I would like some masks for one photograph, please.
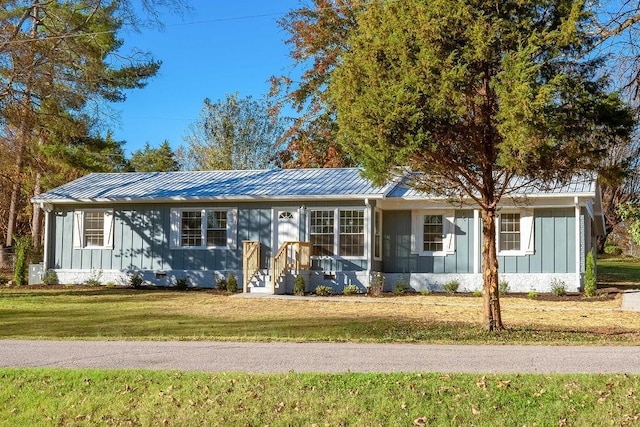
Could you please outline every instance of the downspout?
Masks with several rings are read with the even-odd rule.
[[[369,289],[370,283],[371,270],[373,259],[372,255],[374,250],[372,243],[375,245],[375,237],[371,240],[372,232],[375,226],[373,223],[375,220],[372,210],[372,208],[368,198],[365,198],[364,203],[366,208],[367,216],[367,221],[368,228],[367,232],[365,236],[367,242],[366,246],[367,252],[367,264],[365,286]]]
[[[480,217],[478,209],[474,209],[473,214],[474,226],[473,230],[474,236],[473,240],[474,244],[473,249],[473,274],[480,274],[480,249],[481,245],[480,228]]]
[[[576,195],[574,198],[575,230],[575,265],[576,283],[579,290],[582,286],[581,275],[581,243],[582,235],[581,237],[580,210],[579,199]]]

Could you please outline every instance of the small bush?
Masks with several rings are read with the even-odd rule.
[[[188,289],[190,280],[188,274],[184,276],[175,278],[175,288],[178,290],[186,290]]]
[[[370,284],[368,292],[370,296],[376,297],[382,295],[384,289],[384,285],[385,279],[381,272],[376,272],[370,282]]]
[[[623,251],[620,247],[614,244],[607,244],[609,243],[605,244],[604,250],[605,254],[611,255],[614,256],[618,256],[622,255]]]
[[[458,291],[460,284],[457,280],[453,280],[448,282],[443,286],[443,288],[447,293],[452,294],[456,293]]]
[[[509,282],[506,280],[501,280],[499,283],[498,287],[499,295],[501,296],[507,294],[509,291]]]
[[[481,290],[476,290],[473,292],[473,296],[476,297],[482,297],[483,295],[483,291]]]
[[[101,279],[102,275],[103,274],[101,270],[92,270],[91,275],[86,281],[85,284],[89,286],[100,286],[102,283]]]
[[[57,273],[53,270],[47,270],[44,275],[42,279],[43,284],[48,285],[55,285],[59,283]]]
[[[328,296],[332,294],[332,289],[331,287],[322,285],[318,285],[315,290],[315,294],[319,296]]]
[[[294,287],[293,291],[294,295],[299,296],[304,296],[306,288],[306,283],[304,277],[300,275],[298,275],[295,280],[294,283]]]
[[[536,299],[538,297],[538,293],[535,291],[532,290],[528,292],[527,297],[530,299]]]
[[[136,289],[138,289],[142,287],[144,283],[144,280],[141,274],[137,273],[133,273],[129,278],[129,285]]]
[[[228,293],[236,293],[238,289],[238,284],[237,279],[234,273],[230,273],[230,274],[227,280],[227,286],[226,288]]]
[[[219,278],[216,281],[217,289],[226,291],[227,287],[227,280],[224,276]]]
[[[409,289],[409,286],[405,283],[398,283],[394,286],[393,293],[397,295],[398,295],[406,293]]]
[[[6,277],[2,276],[0,276],[0,285],[6,285],[9,281],[10,280]]]
[[[551,293],[555,296],[565,296],[567,292],[566,291],[566,286],[565,282],[559,279],[555,278],[552,280],[551,289]]]
[[[421,295],[426,296],[431,294],[431,291],[428,289],[424,289],[420,291]]]
[[[358,287],[357,286],[352,284],[353,285],[348,285],[344,287],[343,292],[344,295],[353,295],[358,293],[359,291]]]
[[[27,284],[28,274],[27,270],[28,266],[27,266],[29,254],[32,246],[30,237],[24,235],[24,237],[15,237],[15,253],[14,276],[14,284],[19,286]]]
[[[586,268],[584,282],[585,280],[584,289],[584,293],[586,297],[593,297],[596,295],[597,283],[595,269],[595,263],[593,253],[593,251],[590,251],[587,256],[586,263]]]

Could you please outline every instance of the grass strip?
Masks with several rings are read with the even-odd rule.
[[[3,386],[0,390],[0,426],[27,425],[31,426],[148,425],[180,426],[185,425],[383,425],[387,426],[464,425],[489,426],[499,425],[538,426],[581,425],[631,425],[640,423],[640,377],[620,375],[545,375],[407,374],[216,374],[129,370],[0,369]]]
[[[636,313],[619,311],[619,301],[595,299],[583,302],[541,301],[506,297],[501,301],[504,321],[509,330],[499,334],[486,334],[482,324],[482,298],[435,296],[414,296],[375,299],[363,297],[355,301],[341,301],[339,296],[329,301],[311,301],[233,298],[204,291],[142,290],[103,288],[33,289],[25,288],[0,289],[0,339],[164,340],[323,341],[448,343],[457,344],[591,344],[595,345],[610,344],[640,345],[640,317]]]

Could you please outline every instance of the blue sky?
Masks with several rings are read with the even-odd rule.
[[[119,121],[111,125],[115,140],[126,141],[125,150],[130,153],[147,143],[156,147],[166,138],[174,149],[181,145],[189,126],[198,118],[205,97],[213,100],[224,99],[226,94],[237,92],[242,96],[252,95],[255,100],[268,93],[270,76],[290,73],[289,48],[284,42],[288,36],[276,23],[285,13],[301,5],[298,0],[236,0],[232,1],[190,0],[193,10],[182,17],[166,14],[161,18],[165,25],[164,31],[145,29],[140,33],[124,32],[119,35],[125,40],[124,49],[136,48],[151,52],[162,64],[158,76],[150,80],[145,88],[127,92],[127,101],[112,106],[119,114]]]

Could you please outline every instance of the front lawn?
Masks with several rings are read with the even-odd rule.
[[[0,426],[106,425],[193,426],[338,425],[430,426],[435,425],[534,426],[637,425],[640,421],[640,377],[620,375],[529,375],[431,374],[259,374],[216,374],[171,372],[40,369],[0,369],[3,385],[0,389]]]
[[[354,299],[336,297],[328,301],[235,298],[206,291],[138,290],[122,288],[89,287],[47,288],[0,288],[0,339],[187,340],[302,341],[404,342],[468,344],[474,343],[547,344],[640,344],[640,316],[636,313],[619,311],[620,300],[600,298],[568,301],[548,301],[508,297],[501,298],[503,318],[508,331],[498,334],[486,334],[482,324],[482,298],[466,296],[420,295],[385,298],[358,297]]]
[[[610,257],[599,255],[597,266],[598,270],[598,281],[601,286],[615,286],[622,289],[627,288],[636,288],[640,289],[640,258],[622,257]]]

